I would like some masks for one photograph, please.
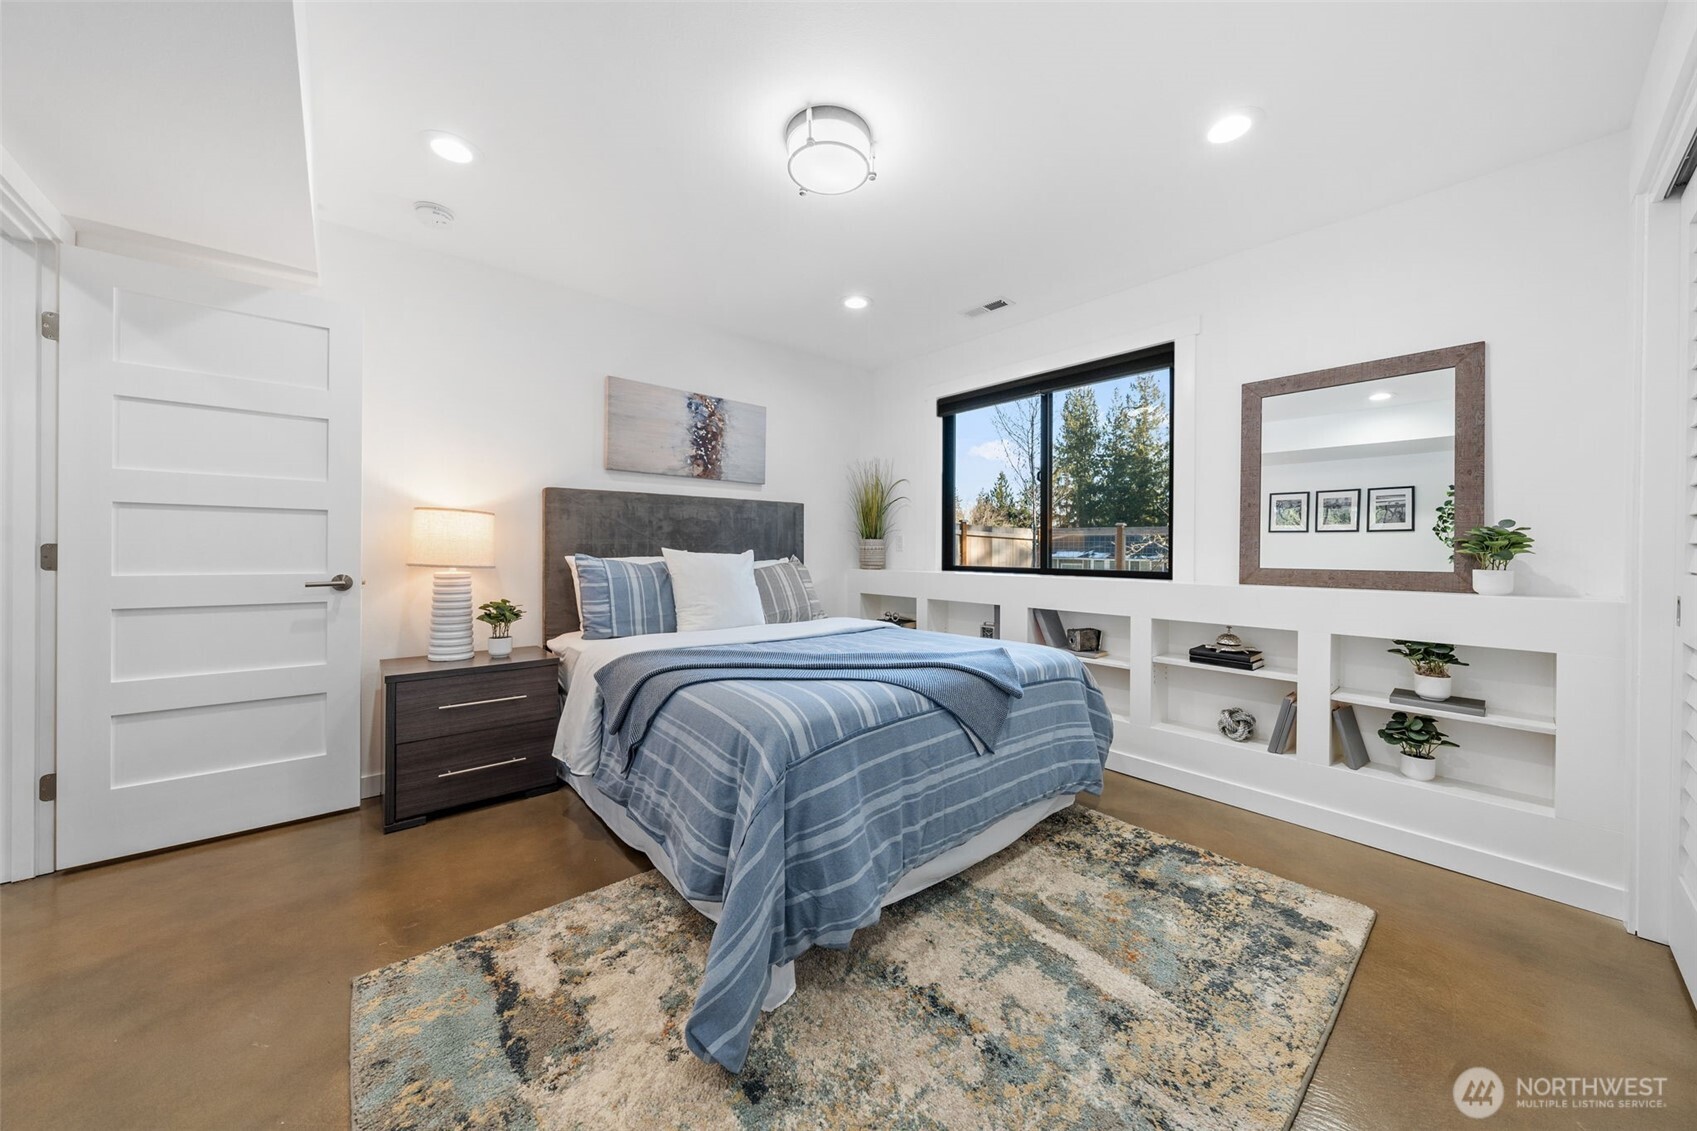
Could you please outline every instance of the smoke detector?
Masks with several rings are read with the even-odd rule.
[[[443,229],[448,228],[455,221],[455,216],[451,209],[443,205],[427,201],[420,201],[414,203],[414,213],[419,222],[430,228]]]
[[[966,317],[977,317],[998,311],[1012,305],[1011,301],[1004,298],[999,297],[969,309],[963,312]]]

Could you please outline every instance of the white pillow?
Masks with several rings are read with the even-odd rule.
[[[753,551],[746,551],[740,554],[714,554],[662,549],[672,584],[679,632],[738,627],[765,623],[764,611],[755,580]]]

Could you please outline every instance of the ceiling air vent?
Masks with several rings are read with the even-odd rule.
[[[998,297],[979,306],[974,307],[963,312],[968,317],[977,317],[998,311],[1013,304],[1009,300]]]

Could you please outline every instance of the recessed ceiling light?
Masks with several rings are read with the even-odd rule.
[[[1382,402],[1387,401],[1393,398],[1394,394],[1390,392],[1380,391],[1369,395],[1368,400],[1374,402]]]
[[[1250,131],[1255,123],[1255,115],[1246,111],[1233,111],[1222,116],[1214,122],[1207,132],[1207,140],[1215,144],[1224,144],[1239,139]]]
[[[429,147],[438,157],[455,164],[469,164],[477,160],[480,154],[476,147],[461,137],[444,131],[431,130],[424,133]]]
[[[865,309],[871,305],[871,301],[867,296],[861,295],[849,295],[843,299],[843,306],[848,309],[857,311]]]

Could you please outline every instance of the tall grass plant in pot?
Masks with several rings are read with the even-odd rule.
[[[849,472],[850,500],[859,542],[859,564],[861,569],[884,569],[886,564],[886,548],[894,509],[907,498],[896,493],[907,480],[895,478],[892,465],[886,461],[867,460],[852,465]]]

